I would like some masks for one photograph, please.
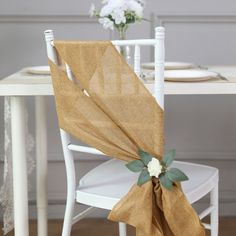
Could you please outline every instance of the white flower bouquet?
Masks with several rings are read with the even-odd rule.
[[[92,4],[89,12],[90,16],[94,16],[98,18],[99,24],[100,22],[103,26],[105,30],[106,29],[114,30],[114,28],[118,30],[120,39],[124,39],[126,30],[127,30],[129,24],[130,24],[141,21],[143,18],[143,13],[145,2],[144,0],[103,0],[102,2],[103,6],[100,11],[96,10],[95,6],[96,5]]]

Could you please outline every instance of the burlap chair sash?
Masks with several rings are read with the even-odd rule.
[[[119,54],[111,42],[73,42],[55,41],[54,44],[62,63],[58,66],[50,61],[58,118],[60,128],[82,141],[110,156],[126,161],[139,159],[138,150],[142,149],[161,160],[163,153],[163,142],[164,138],[163,123],[164,116],[163,111],[154,98]],[[111,220],[124,222],[137,228],[137,236],[203,236],[205,231],[199,220],[198,216],[187,200],[179,185],[175,185],[171,191],[167,190],[155,179],[140,186],[134,185],[112,210],[109,216]],[[68,64],[74,76],[74,81],[69,80],[63,66],[64,62]]]

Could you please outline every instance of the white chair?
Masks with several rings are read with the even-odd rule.
[[[73,151],[98,155],[104,155],[96,149],[72,144],[69,135],[65,131],[60,130],[66,168],[67,180],[67,199],[62,236],[70,236],[72,225],[87,215],[94,207],[111,210],[116,203],[128,192],[130,188],[137,180],[137,175],[127,169],[122,161],[114,159],[108,161],[102,164],[90,171],[83,177],[79,180],[79,184],[76,188],[76,175],[74,166]],[[201,219],[210,214],[210,224],[204,224],[205,228],[211,230],[211,236],[218,236],[218,169],[203,165],[175,161],[173,165],[186,173],[190,180],[182,183],[184,192],[191,204],[196,202],[209,193],[210,193],[210,206],[203,211],[199,216]],[[119,46],[127,45],[134,46],[134,71],[138,76],[140,73],[140,46],[153,46],[155,51],[155,75],[154,96],[161,107],[164,108],[164,28],[158,26],[156,29],[155,39],[132,40],[112,41],[119,51]],[[48,57],[55,63],[57,63],[57,54],[53,44],[54,37],[52,30],[47,30],[45,33]],[[76,202],[90,206],[85,211],[74,217],[73,216],[74,206]],[[126,236],[126,225],[123,223],[119,223],[119,236]],[[69,68],[67,69],[68,78],[73,79]],[[105,177],[110,176],[109,180]],[[111,174],[116,172],[116,175]]]

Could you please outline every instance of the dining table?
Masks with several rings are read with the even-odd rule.
[[[47,113],[46,109],[47,97],[54,95],[50,75],[30,74],[23,69],[15,73],[0,80],[0,96],[10,98],[11,118],[12,154],[13,176],[14,214],[14,232],[16,236],[29,236],[28,195],[28,182],[27,171],[26,148],[26,137],[25,132],[26,128],[25,99],[28,97],[35,97],[35,114],[36,154],[37,204],[38,236],[47,236],[47,210],[48,206],[47,181],[47,134],[48,130],[46,117]],[[199,82],[170,82],[166,81],[164,87],[165,95],[181,95],[228,94],[236,94],[236,66],[207,66],[208,70],[216,72],[227,79],[216,79]],[[154,91],[154,85],[152,81],[144,82],[145,86],[152,92]]]

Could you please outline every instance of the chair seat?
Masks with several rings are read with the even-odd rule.
[[[136,184],[139,173],[134,173],[127,169],[124,161],[113,159],[98,166],[89,172],[81,179],[78,187],[76,191],[76,201],[83,204],[110,210],[122,197],[126,195],[135,182]],[[189,181],[182,182],[183,191],[191,204],[195,202],[208,193],[218,182],[218,169],[208,166],[184,162],[174,161],[172,166],[180,169],[189,177]]]

